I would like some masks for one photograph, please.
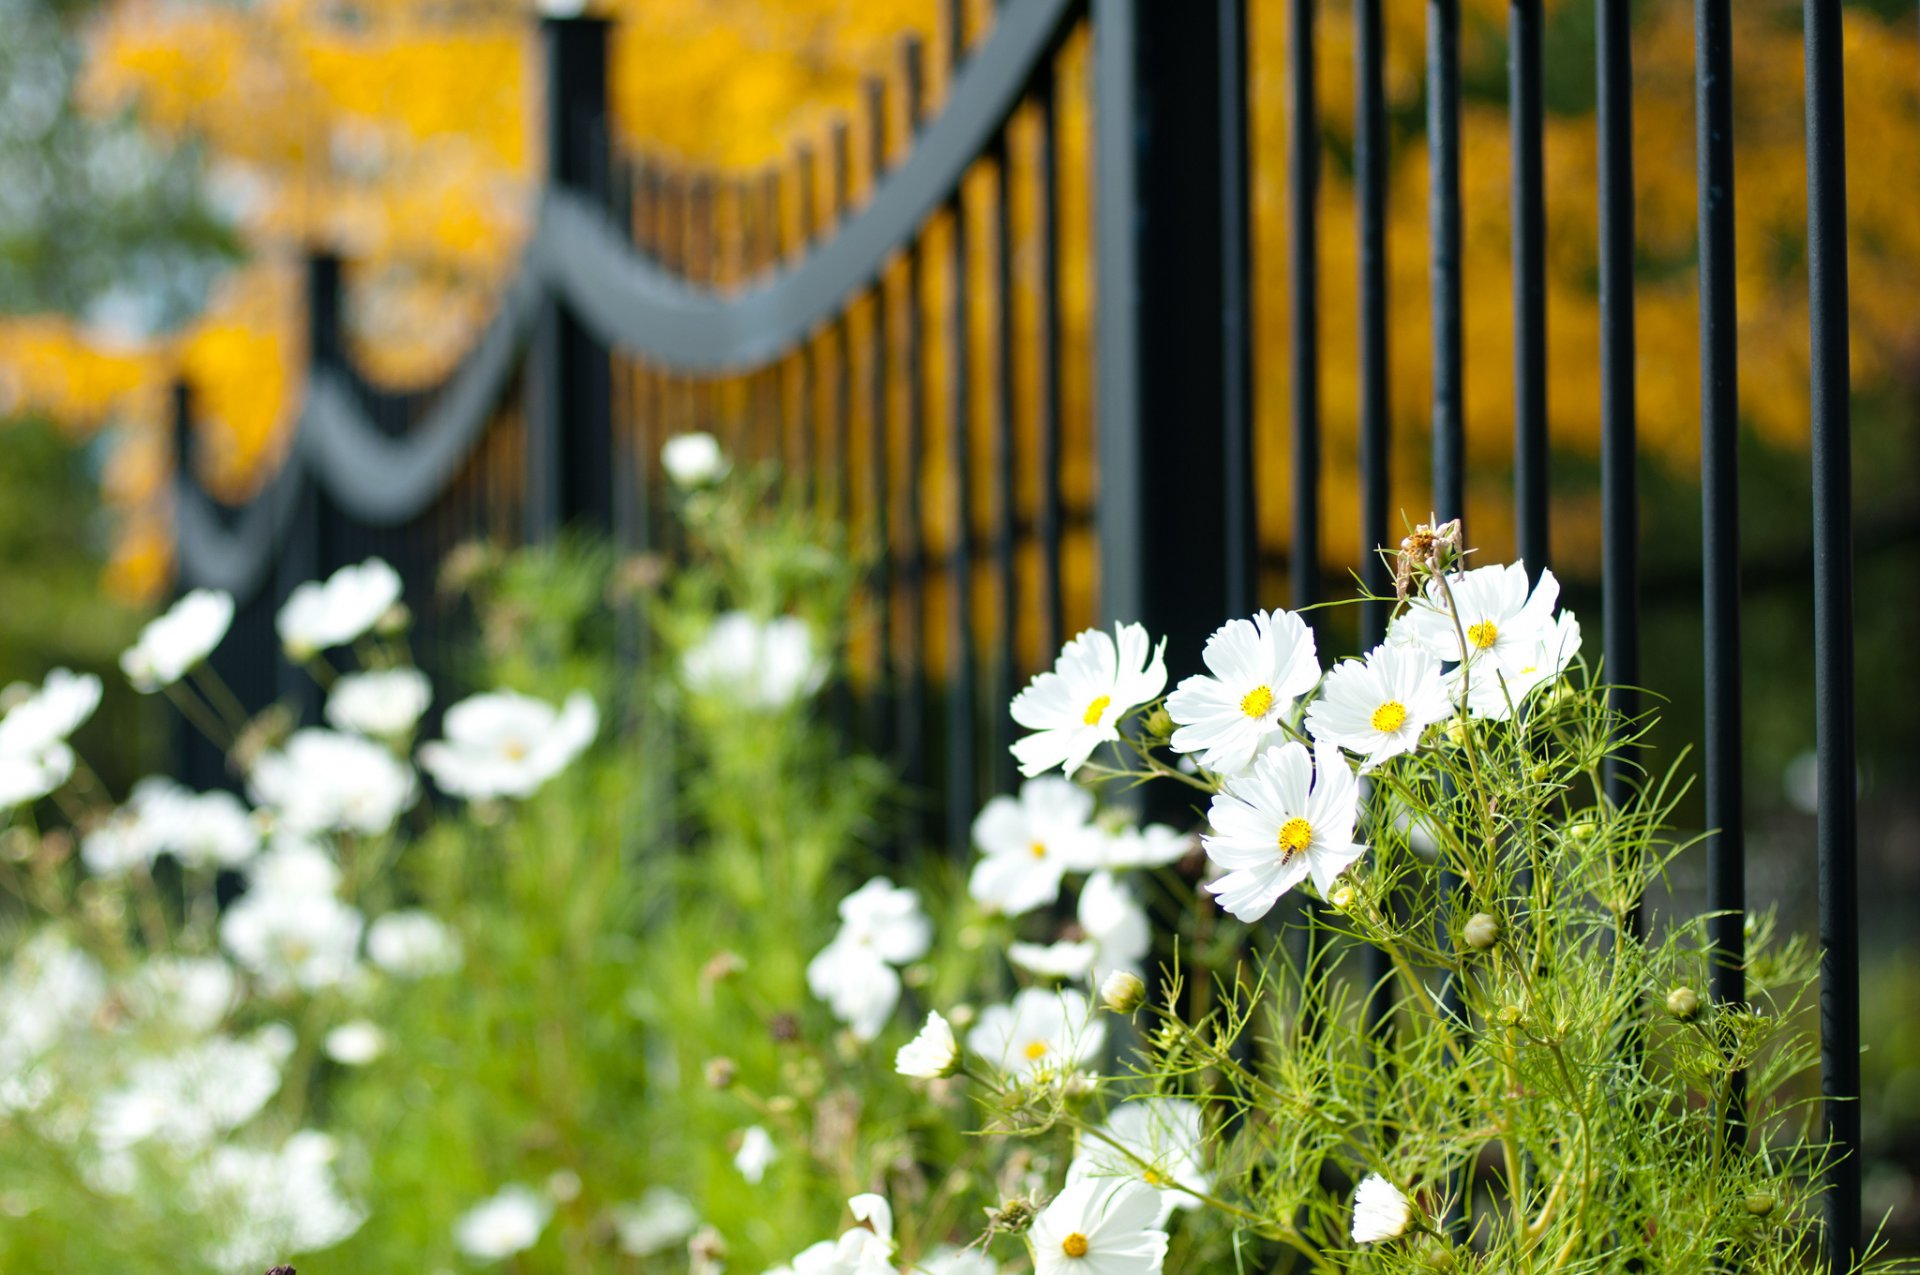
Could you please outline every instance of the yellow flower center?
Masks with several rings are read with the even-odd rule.
[[[1403,704],[1397,701],[1387,701],[1376,708],[1371,717],[1371,725],[1377,732],[1390,733],[1399,729],[1406,722],[1407,712]]]
[[[507,760],[517,762],[525,759],[530,751],[526,742],[518,738],[510,738],[502,745],[502,751]]]
[[[1290,859],[1293,855],[1305,850],[1311,842],[1312,830],[1310,823],[1304,818],[1295,817],[1285,821],[1278,834],[1278,843],[1285,852],[1285,858]]]
[[[1104,713],[1111,703],[1111,697],[1103,695],[1093,700],[1089,705],[1083,717],[1084,725],[1095,726],[1099,724]]]
[[[1034,841],[1029,848],[1031,856],[1037,860],[1045,857],[1047,853],[1047,847],[1042,841]]]
[[[1049,1050],[1048,1044],[1041,1040],[1035,1040],[1028,1043],[1024,1049],[1025,1057],[1030,1061],[1037,1061],[1046,1055]]]
[[[1498,626],[1491,621],[1482,620],[1469,627],[1466,632],[1467,639],[1476,649],[1483,650],[1490,648],[1496,643],[1498,636]]]
[[[1274,698],[1272,690],[1267,685],[1261,685],[1248,692],[1241,701],[1241,710],[1246,717],[1256,719],[1264,717],[1273,706]]]
[[[1062,1242],[1062,1251],[1067,1257],[1077,1259],[1085,1257],[1089,1249],[1089,1241],[1083,1233],[1073,1232],[1066,1236]]]
[[[1143,1181],[1148,1185],[1156,1187],[1163,1185],[1164,1179],[1160,1173],[1153,1169],[1148,1169],[1143,1172]]]

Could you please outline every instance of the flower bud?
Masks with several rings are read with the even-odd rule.
[[[1591,820],[1582,820],[1572,825],[1568,831],[1573,840],[1583,843],[1591,841],[1598,831],[1598,826]]]
[[[1101,997],[1106,1008],[1117,1014],[1130,1015],[1140,1007],[1146,996],[1146,988],[1142,979],[1136,974],[1127,970],[1115,970],[1109,974],[1102,984]]]
[[[1356,899],[1356,892],[1352,886],[1343,884],[1335,889],[1329,899],[1330,904],[1334,907],[1343,911],[1351,908]]]
[[[1774,1211],[1776,1200],[1772,1193],[1765,1191],[1756,1191],[1747,1195],[1744,1202],[1746,1212],[1755,1217],[1766,1217]]]
[[[1448,1272],[1457,1269],[1457,1260],[1449,1247],[1439,1247],[1430,1251],[1425,1260],[1425,1266],[1430,1270],[1438,1272]]]
[[[1497,1021],[1503,1026],[1511,1027],[1519,1024],[1524,1019],[1523,1011],[1516,1005],[1508,1004],[1500,1007],[1496,1014]]]
[[[737,1064],[731,1059],[721,1055],[707,1060],[704,1069],[704,1078],[709,1087],[716,1090],[726,1090],[732,1086],[737,1076]]]
[[[1683,1022],[1693,1021],[1698,1015],[1701,1005],[1700,996],[1690,987],[1681,986],[1670,990],[1665,1002],[1667,1011],[1674,1019]]]
[[[1462,717],[1456,716],[1448,721],[1443,729],[1444,737],[1449,745],[1457,747],[1464,746],[1468,738],[1468,728],[1466,720]]]
[[[1463,940],[1467,946],[1477,951],[1484,951],[1493,947],[1499,940],[1501,933],[1501,927],[1497,917],[1483,912],[1472,915],[1465,924],[1462,933]]]
[[[1165,706],[1155,708],[1145,719],[1144,728],[1148,737],[1154,740],[1165,740],[1171,737],[1175,729],[1175,724]]]

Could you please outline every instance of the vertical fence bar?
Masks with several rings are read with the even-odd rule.
[[[1037,239],[1041,246],[1039,339],[1037,360],[1044,382],[1040,390],[1036,435],[1039,494],[1037,519],[1041,602],[1041,649],[1047,661],[1063,642],[1064,613],[1061,574],[1062,532],[1060,469],[1060,433],[1063,403],[1060,358],[1060,320],[1058,215],[1056,78],[1050,61],[1034,85],[1038,116],[1034,179],[1037,196]]]
[[[1432,316],[1432,491],[1435,514],[1440,518],[1464,517],[1464,458],[1461,245],[1458,26],[1458,0],[1428,0],[1426,33],[1427,119],[1429,162],[1430,281]]]
[[[905,411],[904,430],[905,469],[903,523],[905,534],[903,584],[907,597],[904,611],[908,668],[907,685],[900,699],[899,736],[903,776],[918,797],[926,797],[927,650],[926,645],[926,546],[922,490],[925,468],[925,400],[923,394],[924,254],[918,240],[907,249],[901,359]],[[903,43],[903,78],[910,143],[917,135],[926,114],[923,43],[911,35]],[[921,820],[922,839],[931,836],[931,821]]]
[[[1744,957],[1745,861],[1742,772],[1741,644],[1739,562],[1737,342],[1730,0],[1696,0],[1696,82],[1702,414],[1701,455],[1705,728],[1704,742],[1708,933],[1713,952],[1712,1001],[1735,1007],[1745,1002]],[[1745,1140],[1741,1122],[1743,1077],[1734,1077],[1727,1133],[1736,1146]]]
[[[796,417],[793,425],[798,441],[799,490],[806,501],[814,500],[823,485],[818,478],[815,400],[815,350],[817,334],[809,332],[801,341],[795,353],[795,389]],[[815,231],[815,198],[816,194],[814,152],[810,144],[800,143],[795,152],[795,203],[797,215],[797,256],[803,258],[811,248]]]
[[[1015,318],[1011,203],[1013,184],[1012,149],[1004,126],[993,148],[996,172],[994,214],[995,310],[994,433],[995,493],[994,561],[997,592],[995,670],[987,705],[989,777],[996,791],[1011,791],[1017,776],[1008,738],[1010,717],[1006,709],[1016,681],[1017,576],[1015,554],[1016,493],[1013,340]]]
[[[869,436],[868,455],[868,506],[878,555],[871,582],[875,600],[876,660],[871,736],[881,756],[891,755],[895,746],[892,700],[896,683],[893,612],[897,558],[895,551],[890,497],[892,418],[888,376],[891,330],[888,302],[888,268],[884,265],[873,289],[869,363],[866,387]],[[882,77],[871,77],[864,84],[868,138],[869,203],[875,199],[888,166],[887,143],[887,83]]]
[[[758,374],[757,414],[764,445],[764,455],[784,468],[788,462],[783,426],[784,412],[782,366],[776,362]],[[776,166],[761,176],[759,185],[757,222],[759,226],[757,268],[762,276],[778,267],[781,252],[780,199],[780,174]]]
[[[1319,147],[1314,65],[1314,0],[1289,0],[1287,17],[1288,140],[1289,350],[1292,461],[1291,600],[1296,611],[1318,602],[1320,476],[1317,199]]]
[[[947,786],[947,847],[954,855],[964,854],[969,844],[971,823],[977,801],[977,661],[973,622],[973,494],[972,451],[970,249],[965,174],[964,170],[955,187],[948,209],[952,237],[948,361],[948,417],[953,539],[950,549],[950,636],[946,770]],[[965,52],[964,1],[948,0],[949,86]]]
[[[1598,0],[1596,13],[1600,351],[1601,377],[1601,486],[1603,629],[1610,707],[1630,718],[1638,708],[1638,580],[1637,557],[1635,351],[1633,303],[1634,239],[1631,137],[1631,0]],[[1630,771],[1616,760],[1606,767],[1607,798],[1618,806],[1630,799]],[[1629,934],[1641,933],[1638,900],[1626,919]]]
[[[835,362],[831,426],[833,438],[833,508],[844,523],[851,518],[852,498],[850,443],[852,327],[847,312],[843,310],[834,324]],[[836,232],[846,217],[851,201],[850,127],[843,119],[834,123],[830,136],[831,208]]]
[[[1549,511],[1546,388],[1546,309],[1541,10],[1540,0],[1512,0],[1509,11],[1509,105],[1512,158],[1512,248],[1515,376],[1514,455],[1516,550],[1535,580],[1548,564]]]
[[[1859,1245],[1861,1221],[1861,1152],[1858,904],[1854,690],[1850,383],[1842,13],[1840,0],[1805,0],[1805,27],[1816,710],[1821,967],[1821,1036],[1824,1124],[1836,1152],[1827,1174],[1825,1249],[1832,1270],[1848,1270]]]
[[[1249,616],[1257,606],[1260,544],[1255,501],[1255,432],[1251,163],[1246,0],[1218,0],[1220,40],[1218,66],[1221,143],[1221,245],[1223,256],[1223,414],[1224,444],[1223,491],[1225,526],[1226,608],[1222,618]]]

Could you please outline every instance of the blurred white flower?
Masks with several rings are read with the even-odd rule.
[[[1370,1174],[1357,1185],[1354,1195],[1351,1233],[1353,1241],[1363,1244],[1374,1243],[1398,1238],[1406,1233],[1412,1221],[1411,1205],[1405,1195],[1389,1181],[1378,1174]]]
[[[898,1000],[901,980],[893,967],[922,957],[931,943],[931,924],[920,910],[918,894],[877,876],[839,903],[842,924],[834,939],[810,961],[806,972],[810,990],[830,1005],[836,1017],[849,1025],[862,1041],[876,1037]]]
[[[502,797],[527,798],[564,769],[590,744],[599,728],[598,710],[584,691],[571,694],[561,711],[539,699],[508,690],[474,695],[452,706],[445,715],[444,739],[421,746],[418,760],[441,790],[451,795],[477,800]]]
[[[691,1202],[671,1188],[657,1186],[647,1190],[637,1202],[616,1206],[612,1214],[619,1248],[629,1255],[644,1257],[678,1246],[691,1236],[700,1224],[698,1214]]]
[[[683,654],[681,672],[688,688],[748,710],[779,710],[818,690],[828,675],[827,661],[817,652],[809,625],[795,616],[780,616],[764,622],[738,610],[717,617],[702,640]]]
[[[1502,660],[1457,666],[1448,679],[1448,692],[1457,699],[1461,680],[1466,679],[1468,709],[1473,715],[1497,721],[1506,721],[1534,690],[1557,679],[1580,652],[1583,634],[1573,612],[1562,611],[1529,650],[1517,647]]]
[[[974,841],[983,856],[969,874],[969,895],[991,909],[1014,917],[1057,900],[1064,873],[1090,869],[1099,858],[1103,836],[1091,824],[1095,800],[1086,790],[1058,776],[1045,776],[1024,782],[1017,799],[1003,794],[990,799],[971,827]]]
[[[71,1030],[91,1020],[105,1002],[108,984],[97,960],[75,946],[57,929],[44,929],[20,946],[0,973],[0,1079],[19,1080]],[[18,1105],[26,1091],[16,1091],[0,1087],[0,1110]]]
[[[222,943],[238,964],[255,974],[267,990],[275,993],[294,988],[312,991],[345,983],[357,970],[356,956],[364,922],[361,913],[332,895],[338,874],[322,852],[310,847],[286,845],[264,854],[254,867],[249,890],[226,910],[219,925]]]
[[[61,742],[36,752],[19,754],[0,753],[0,811],[45,797],[60,787],[71,775],[75,759],[70,747]]]
[[[401,910],[382,915],[372,922],[367,935],[367,954],[374,965],[389,974],[404,978],[418,978],[458,971],[463,962],[462,947],[456,934],[444,923],[430,913],[420,910]]]
[[[481,1261],[497,1261],[531,1248],[538,1240],[549,1219],[551,1208],[546,1197],[523,1185],[510,1185],[464,1213],[454,1225],[454,1239],[458,1248],[468,1256]]]
[[[1143,827],[1130,826],[1105,834],[1095,857],[1094,866],[1115,870],[1162,867],[1177,863],[1195,848],[1195,836],[1163,824],[1149,824]]]
[[[1414,751],[1427,727],[1452,715],[1453,707],[1436,658],[1422,647],[1380,645],[1363,660],[1341,661],[1328,673],[1320,696],[1306,709],[1305,725],[1316,741],[1324,741],[1364,755],[1360,773],[1367,773],[1392,756]]]
[[[275,811],[284,827],[302,834],[336,831],[378,836],[390,829],[400,813],[414,805],[420,789],[413,769],[378,744],[356,736],[315,728],[295,730],[280,751],[262,754],[249,777],[254,801]]]
[[[272,1024],[245,1039],[215,1035],[172,1054],[141,1059],[129,1069],[125,1082],[99,1099],[92,1118],[95,1136],[104,1148],[116,1151],[153,1139],[181,1152],[197,1151],[253,1119],[280,1088],[283,1068],[295,1045],[291,1031],[283,1025]]]
[[[1028,1236],[1033,1253],[1035,1275],[1160,1275],[1169,1238],[1155,1223],[1160,1210],[1159,1193],[1137,1181],[1109,1181],[1089,1178],[1069,1183],[1034,1220]]]
[[[120,655],[120,667],[138,691],[150,693],[172,685],[211,654],[230,628],[234,611],[233,596],[220,590],[196,589],[179,598],[169,610],[146,625],[135,644]]]
[[[330,1029],[323,1042],[325,1052],[330,1059],[344,1066],[364,1066],[376,1060],[384,1053],[386,1046],[386,1035],[375,1023],[359,1018]]]
[[[1081,891],[1077,906],[1077,919],[1082,938],[1045,945],[1015,942],[1008,951],[1013,963],[1044,977],[1074,980],[1087,979],[1098,987],[1109,974],[1120,971],[1137,972],[1152,943],[1148,916],[1133,895],[1109,873],[1099,872],[1090,877]]]
[[[1314,634],[1299,615],[1283,610],[1257,612],[1251,619],[1232,619],[1208,638],[1202,656],[1209,673],[1186,677],[1168,697],[1166,707],[1177,727],[1169,743],[1176,753],[1198,753],[1198,764],[1221,774],[1236,774],[1248,768],[1254,757],[1280,729],[1298,697],[1311,690],[1321,677]]]
[[[333,647],[350,644],[371,630],[401,598],[402,580],[390,565],[376,557],[362,563],[341,568],[324,582],[307,581],[294,588],[276,616],[276,630],[289,657],[298,661]]]
[[[113,877],[150,864],[159,853],[162,841],[162,820],[155,815],[183,789],[171,779],[159,776],[148,776],[135,784],[126,802],[103,821],[87,831],[81,841],[81,859],[94,876]]]
[[[153,806],[146,816],[154,835],[157,853],[172,853],[184,867],[198,869],[241,866],[253,857],[260,843],[259,828],[250,810],[233,794],[220,789],[198,794],[178,787],[156,793]]]
[[[967,1037],[968,1048],[995,1067],[1014,1076],[1059,1075],[1081,1065],[1099,1052],[1105,1042],[1106,1024],[1096,1019],[1087,997],[1076,990],[1028,988],[1017,993],[1009,1005],[996,1005],[983,1010]]]
[[[999,1275],[1000,1268],[996,1260],[978,1249],[965,1249],[943,1244],[924,1255],[915,1270],[923,1275]]]
[[[851,1197],[848,1208],[858,1222],[866,1224],[846,1230],[837,1240],[817,1242],[795,1257],[791,1264],[773,1268],[769,1275],[894,1275],[891,1208],[882,1196],[870,1193]]]
[[[662,464],[671,482],[684,489],[701,486],[714,482],[725,476],[731,466],[717,439],[710,433],[697,432],[678,435],[667,440],[661,451]]]
[[[763,1180],[766,1170],[778,1157],[779,1152],[766,1130],[757,1124],[749,1127],[742,1132],[739,1146],[734,1157],[734,1165],[748,1183],[757,1185]]]
[[[308,1253],[334,1246],[354,1234],[366,1219],[365,1211],[346,1199],[331,1168],[338,1152],[332,1137],[306,1129],[291,1136],[279,1149],[255,1149],[230,1145],[215,1148],[192,1182],[192,1193],[203,1202],[203,1216],[217,1218],[225,1234],[209,1246],[209,1259],[216,1268],[230,1270],[266,1267],[292,1253]]]
[[[326,722],[339,730],[383,740],[399,739],[411,733],[431,702],[431,685],[425,674],[412,666],[350,674],[337,678],[329,692],[325,708]]]
[[[1243,775],[1227,780],[1223,791],[1214,796],[1209,813],[1212,832],[1202,838],[1208,857],[1228,874],[1203,886],[1233,916],[1248,923],[1262,918],[1279,898],[1310,876],[1324,898],[1332,893],[1335,881],[1367,848],[1351,841],[1357,816],[1358,783],[1346,760],[1330,742],[1317,743],[1312,762],[1304,745],[1290,742],[1268,748]]]
[[[1013,699],[1010,708],[1015,722],[1035,732],[1012,743],[1012,750],[1023,774],[1031,778],[1058,767],[1070,778],[1102,743],[1119,740],[1117,724],[1126,713],[1158,696],[1165,686],[1164,642],[1150,650],[1148,633],[1140,624],[1117,625],[1113,637],[1095,629],[1082,632],[1064,646],[1052,671],[1041,673]]]
[[[12,756],[35,755],[66,743],[73,732],[92,716],[101,699],[102,687],[99,678],[91,674],[76,674],[64,668],[56,668],[49,673],[43,684],[13,705],[0,720],[0,755]]]
[[[194,956],[163,954],[149,957],[130,973],[122,990],[122,1000],[135,1016],[169,1023],[192,1034],[206,1033],[221,1023],[235,1004],[240,983],[231,965],[219,956]]]
[[[1155,1225],[1164,1226],[1175,1209],[1199,1209],[1203,1201],[1180,1186],[1203,1191],[1210,1189],[1210,1178],[1204,1169],[1202,1120],[1199,1107],[1191,1102],[1174,1098],[1146,1097],[1122,1103],[1112,1110],[1099,1131],[1103,1137],[1083,1137],[1068,1171],[1068,1180],[1129,1178],[1153,1187],[1160,1195],[1160,1209]]]
[[[959,1047],[952,1028],[946,1019],[936,1011],[930,1011],[922,1029],[908,1044],[901,1047],[896,1053],[896,1071],[901,1075],[923,1079],[938,1079],[952,1074],[959,1063]]]

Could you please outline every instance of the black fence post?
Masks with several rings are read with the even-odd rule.
[[[525,536],[536,543],[572,523],[604,531],[614,524],[614,482],[636,480],[615,471],[612,437],[612,369],[609,355],[559,302],[550,300],[543,310],[530,354],[528,377]],[[550,186],[570,188],[599,202],[607,201],[610,170],[607,109],[607,21],[596,18],[543,18],[547,68],[547,180]]]
[[[1228,466],[1226,280],[1222,113],[1219,90],[1224,5],[1170,5],[1148,0],[1095,0],[1097,266],[1101,285],[1097,354],[1100,588],[1103,619],[1144,622],[1153,638],[1167,637],[1172,680],[1197,670],[1203,642],[1226,618],[1235,583],[1224,547],[1231,530],[1226,510],[1237,507],[1228,484],[1245,478]]]
[[[333,560],[340,538],[336,529],[342,516],[317,483],[306,482],[296,496],[298,507],[290,514],[286,536],[268,584],[276,611],[296,586],[342,564]],[[344,301],[341,259],[329,249],[315,249],[308,254],[306,263],[308,386],[333,376],[344,385],[348,380],[344,344]],[[319,684],[289,660],[276,663],[276,690],[309,722],[318,722],[322,705]]]

